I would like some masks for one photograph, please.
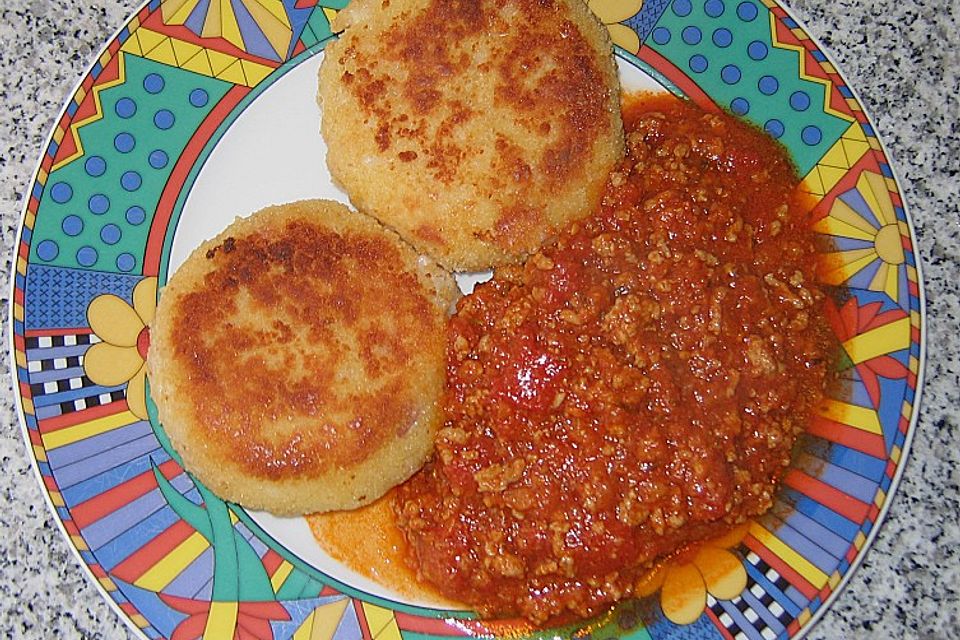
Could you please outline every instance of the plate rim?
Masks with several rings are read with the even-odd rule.
[[[882,529],[906,469],[910,462],[913,442],[918,426],[925,381],[927,328],[926,299],[922,261],[910,204],[906,197],[902,197],[902,207],[911,238],[917,276],[919,324],[919,348],[917,378],[911,416],[901,452],[901,458],[886,494],[886,498],[876,517],[875,525],[870,531],[850,566],[828,596],[812,614],[811,618],[801,626],[793,640],[802,640],[824,617],[844,591],[853,577],[860,569],[868,552]],[[850,84],[842,66],[837,64],[832,52],[809,30],[804,20],[799,19],[790,6],[783,0],[771,0],[792,19],[834,68],[861,109],[870,125],[874,127],[875,120],[861,98],[856,88]],[[889,153],[880,132],[875,129],[875,136],[886,159],[898,191],[903,195],[904,184],[896,167],[896,159]]]
[[[98,61],[134,18],[157,0],[143,0],[127,12],[122,22],[99,46],[95,56],[88,56],[82,70],[67,92],[55,117],[49,119],[47,131],[24,189],[14,240],[10,253],[11,266],[8,288],[6,349],[9,359],[8,367],[21,437],[35,479],[51,518],[55,521],[61,543],[66,545],[84,575],[128,629],[138,637],[148,639],[147,635],[120,606],[100,582],[66,529],[43,479],[29,434],[22,397],[18,390],[15,332],[16,312],[17,265],[33,186],[41,169],[45,152],[54,140],[57,122],[67,113],[70,103]],[[827,614],[859,570],[885,523],[906,470],[911,463],[911,454],[923,402],[927,359],[927,305],[923,262],[910,203],[907,198],[901,197],[905,221],[909,230],[916,271],[919,324],[919,334],[915,393],[911,406],[912,411],[897,467],[886,493],[884,503],[854,560],[828,596],[816,609],[793,637],[797,640],[804,638]],[[782,9],[833,67],[875,131],[875,136],[900,194],[904,196],[905,184],[897,169],[895,157],[890,153],[872,116],[856,88],[850,84],[842,66],[837,64],[833,54],[783,0],[758,0],[770,11],[771,4]]]
[[[43,479],[38,460],[32,449],[23,403],[22,395],[18,391],[15,335],[15,299],[17,263],[33,186],[41,169],[45,152],[53,142],[57,124],[67,112],[70,102],[77,93],[97,62],[128,25],[130,21],[154,0],[141,0],[125,17],[121,25],[115,29],[97,49],[95,56],[88,58],[79,76],[74,82],[71,89],[66,93],[60,108],[47,126],[48,130],[43,143],[37,151],[37,159],[24,190],[15,239],[10,255],[11,267],[8,290],[7,318],[5,324],[7,339],[6,344],[11,381],[22,440],[33,474],[48,510],[48,515],[53,519],[60,534],[59,541],[67,546],[72,557],[81,568],[83,574],[127,628],[140,638],[151,640],[121,608],[97,578],[89,564],[82,557],[80,551],[68,533]]]

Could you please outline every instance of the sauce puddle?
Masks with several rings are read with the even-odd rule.
[[[397,525],[392,506],[395,490],[391,490],[375,502],[356,510],[313,514],[306,517],[314,538],[319,546],[330,556],[358,574],[387,588],[406,599],[432,606],[455,609],[465,607],[440,595],[437,590],[419,578],[406,562],[407,544]]]

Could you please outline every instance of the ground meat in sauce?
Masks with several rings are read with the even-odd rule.
[[[767,509],[794,442],[824,390],[831,345],[821,311],[823,296],[813,281],[816,254],[804,207],[796,195],[797,178],[783,150],[768,137],[726,115],[710,114],[674,99],[646,98],[626,109],[628,156],[610,180],[600,213],[572,227],[521,266],[498,270],[493,280],[461,300],[448,332],[447,421],[438,436],[435,460],[399,490],[396,509],[418,572],[447,595],[473,605],[486,615],[520,615],[538,623],[560,615],[588,616],[628,595],[654,560],[696,540],[715,535]]]

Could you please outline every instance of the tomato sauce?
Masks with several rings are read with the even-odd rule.
[[[794,170],[784,150],[765,134],[724,114],[709,114],[676,99],[647,96],[628,100],[624,112],[628,149],[626,158],[610,178],[600,212],[568,229],[521,266],[499,269],[492,280],[462,299],[448,329],[448,390],[445,398],[446,424],[438,435],[435,459],[396,493],[397,520],[418,573],[448,597],[477,606],[486,616],[520,615],[538,624],[564,615],[588,616],[633,593],[637,582],[656,560],[696,540],[714,536],[768,509],[795,442],[824,391],[833,347],[821,311],[824,296],[814,282],[816,248]]]

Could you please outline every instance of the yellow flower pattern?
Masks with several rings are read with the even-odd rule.
[[[744,523],[722,536],[691,547],[663,562],[644,578],[637,587],[637,596],[645,597],[660,591],[660,602],[664,615],[674,623],[684,625],[694,623],[705,610],[707,593],[718,599],[732,599],[739,595],[746,586],[747,578],[741,559],[729,550],[741,542],[748,530],[750,523]]]
[[[635,54],[639,51],[641,43],[637,34],[633,29],[621,23],[639,13],[643,6],[644,0],[589,0],[589,7],[606,27],[609,31],[613,42],[629,52]]]
[[[147,419],[146,400],[146,356],[149,343],[149,324],[153,319],[156,306],[157,280],[154,276],[139,281],[132,294],[133,306],[114,294],[106,294],[95,297],[86,310],[90,328],[100,341],[89,348],[84,357],[83,366],[87,377],[96,384],[106,386],[115,386],[127,383],[126,397],[129,410],[140,419]]]
[[[827,284],[839,286],[863,273],[872,273],[868,283],[857,283],[871,290],[884,292],[894,301],[901,302],[905,293],[901,285],[901,272],[905,267],[904,241],[910,239],[910,232],[906,222],[897,218],[887,179],[880,174],[864,170],[858,178],[855,188],[837,197],[827,216],[817,222],[813,229],[821,233],[859,243],[861,246],[852,246],[836,251],[824,253],[820,258],[820,279]]]

